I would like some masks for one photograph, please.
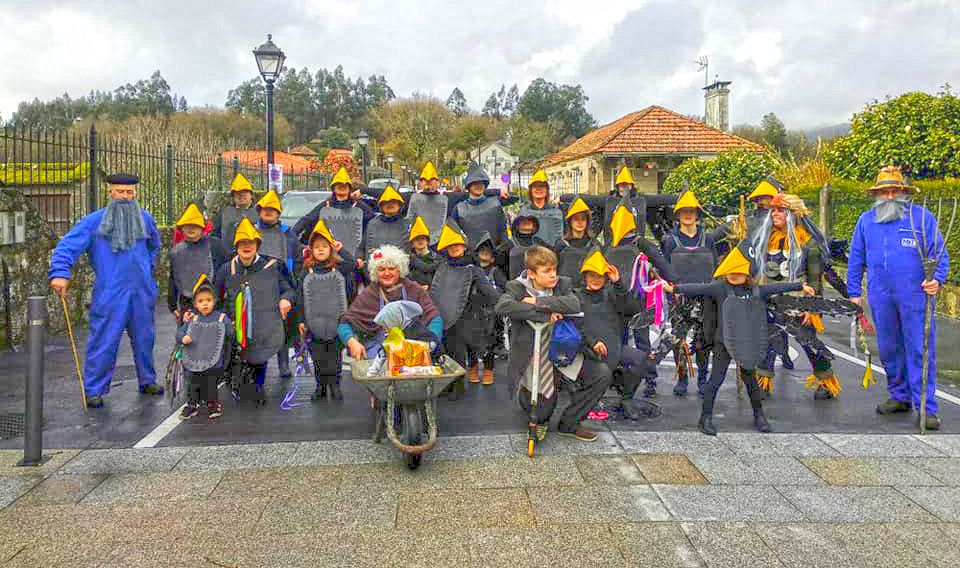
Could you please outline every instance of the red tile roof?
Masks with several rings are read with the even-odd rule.
[[[540,166],[549,166],[596,153],[653,154],[714,154],[726,150],[739,149],[763,151],[763,146],[729,133],[710,127],[700,121],[689,118],[659,106],[651,106],[625,116],[613,122],[595,129],[556,153],[545,156],[540,162]]]
[[[250,168],[259,168],[265,170],[267,161],[265,150],[227,150],[222,153],[224,162],[230,164],[236,156],[239,163],[244,166]],[[318,167],[316,162],[291,154],[279,151],[274,151],[274,162],[283,165],[283,174],[304,173],[310,172]]]

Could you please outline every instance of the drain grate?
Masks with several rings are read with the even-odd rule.
[[[0,414],[0,440],[4,440],[21,436],[24,434],[25,426],[25,419],[23,413],[9,413],[7,414]]]

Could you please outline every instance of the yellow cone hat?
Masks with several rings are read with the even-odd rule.
[[[637,230],[636,218],[627,206],[621,202],[617,207],[611,218],[610,225],[612,236],[611,246],[615,247],[631,232]]]
[[[748,200],[751,200],[763,197],[773,197],[783,191],[782,185],[775,179],[769,176],[767,178],[761,181],[758,185],[747,197]]]
[[[202,213],[195,203],[190,203],[175,224],[178,228],[187,225],[193,225],[201,227],[206,227],[206,221]]]
[[[607,274],[609,266],[608,261],[599,249],[597,249],[587,256],[587,258],[583,261],[579,273],[591,272],[602,276]]]
[[[192,294],[195,295],[203,284],[211,285],[207,274],[201,273],[192,289]]]
[[[239,242],[246,240],[254,240],[260,242],[262,241],[262,237],[248,217],[243,217],[237,227],[233,243],[235,245]]]
[[[679,210],[687,208],[701,209],[703,208],[693,192],[689,190],[685,190],[681,195],[674,206],[674,212],[678,212]]]
[[[568,210],[565,218],[568,219],[577,214],[585,212],[590,213],[590,208],[583,199],[578,197],[573,203]]]
[[[439,179],[439,175],[437,170],[432,161],[427,161],[420,173],[419,178],[420,179],[428,180]]]
[[[448,247],[457,244],[461,244],[466,245],[466,241],[465,237],[460,229],[453,220],[448,220],[442,228],[439,240],[436,246],[438,252],[442,251]]]
[[[230,187],[230,192],[247,191],[254,191],[253,187],[249,180],[241,173],[237,172],[231,182]]]
[[[528,187],[533,185],[535,183],[540,182],[549,184],[548,179],[546,174],[543,169],[538,169],[531,177],[528,184]]]
[[[389,201],[399,201],[402,205],[405,201],[400,193],[391,185],[387,185],[384,189],[381,195],[378,200],[378,205]]]
[[[408,241],[412,241],[420,236],[429,237],[430,235],[429,229],[421,216],[417,216],[409,231]]]
[[[331,187],[336,184],[340,183],[349,184],[352,188],[352,182],[349,174],[346,168],[341,166],[337,171],[330,183]]]
[[[615,186],[624,183],[633,185],[635,183],[629,170],[626,166],[623,166],[618,172],[615,179]]]
[[[713,275],[714,279],[729,274],[741,274],[750,275],[751,271],[751,264],[748,258],[743,254],[739,246],[733,248],[716,269]]]
[[[317,222],[311,232],[311,240],[312,240],[313,235],[318,235],[328,241],[332,246],[335,239],[332,234],[329,230],[324,220],[319,218]]]
[[[282,206],[278,195],[275,190],[271,189],[258,201],[256,205],[261,208],[271,208],[277,210],[278,212],[282,212]]]

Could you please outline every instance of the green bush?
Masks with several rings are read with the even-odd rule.
[[[960,176],[960,99],[947,90],[936,95],[920,92],[907,93],[885,101],[871,103],[853,117],[851,133],[831,141],[824,158],[837,177],[865,181],[873,180],[881,167],[892,163],[898,165],[914,179],[935,179]]]
[[[727,213],[736,213],[740,195],[747,194],[754,189],[759,182],[777,168],[777,160],[771,153],[760,153],[743,150],[733,150],[718,154],[715,159],[692,158],[685,161],[670,172],[663,185],[664,192],[680,194],[685,180],[704,206],[715,206]]]
[[[867,190],[873,183],[838,179],[831,182],[832,237],[850,240],[857,221],[861,214],[872,207],[874,201]],[[960,199],[960,179],[945,179],[947,180],[920,181],[915,184],[919,189],[916,199],[918,204],[923,204],[926,197],[926,207],[936,213],[938,201],[942,197],[944,201],[940,231],[946,231],[949,223],[949,215],[953,203]],[[958,216],[953,233],[947,243],[947,252],[952,260],[948,280],[960,284],[960,212]],[[813,216],[819,224],[819,203],[821,186],[807,186],[789,189],[802,197]]]

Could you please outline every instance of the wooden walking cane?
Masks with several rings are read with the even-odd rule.
[[[65,318],[66,325],[75,363],[75,367],[80,384],[81,398],[84,412],[86,412],[87,404],[85,389],[84,378],[81,368],[77,349],[68,308],[66,301],[65,294],[59,294]]]

